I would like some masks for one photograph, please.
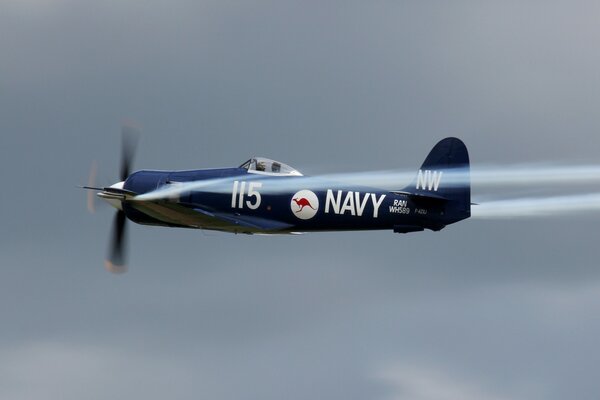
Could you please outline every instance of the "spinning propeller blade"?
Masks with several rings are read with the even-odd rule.
[[[127,240],[126,235],[127,218],[124,211],[119,210],[115,216],[110,242],[109,253],[105,263],[106,269],[114,273],[122,273],[126,271],[126,244]],[[139,140],[140,131],[135,124],[129,121],[124,123],[122,127],[122,143],[120,173],[120,179],[123,183],[130,175],[136,148]]]
[[[112,231],[112,235],[110,240],[110,244],[108,257],[105,262],[106,269],[114,273],[122,273],[126,271],[126,214],[122,211],[118,211],[113,222]]]
[[[120,177],[121,181],[125,181],[130,174],[135,152],[141,131],[131,122],[127,122],[122,127],[122,154],[120,170]]]
[[[136,148],[139,140],[140,132],[139,128],[133,122],[125,122],[122,126],[122,143],[119,176],[121,181],[109,187],[96,187],[97,164],[95,160],[92,163],[87,186],[80,187],[89,190],[87,200],[88,210],[93,213],[95,210],[95,205],[94,200],[96,196],[100,197],[107,201],[114,207],[118,209],[113,222],[109,245],[108,253],[105,263],[106,269],[114,273],[122,273],[126,271],[126,246],[127,242],[126,234],[127,218],[126,213],[122,210],[125,202],[134,198],[136,194],[123,188],[125,182],[131,173]]]

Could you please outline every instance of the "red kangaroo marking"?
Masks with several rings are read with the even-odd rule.
[[[307,206],[314,210],[317,210],[310,204],[309,200],[303,197],[299,199],[295,198],[292,200],[301,208],[295,212],[297,213],[300,212],[304,209],[303,208]]]

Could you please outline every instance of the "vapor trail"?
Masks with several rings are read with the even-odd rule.
[[[203,191],[215,193],[230,193],[233,180],[241,180],[263,182],[262,193],[284,193],[302,188],[310,188],[314,190],[323,190],[347,186],[360,186],[390,190],[396,190],[404,188],[414,182],[416,175],[416,171],[401,171],[385,170],[379,171],[338,173],[313,176],[297,177],[279,177],[271,179],[264,176],[251,174],[241,177],[222,178],[191,182],[185,182],[174,184],[140,196],[138,200],[151,200],[163,197],[176,197],[189,191]],[[473,167],[471,171],[467,169],[456,169],[444,171],[441,186],[463,186],[470,183],[474,190],[507,187],[525,187],[580,185],[584,184],[591,185],[596,184],[600,185],[600,165],[562,165],[538,165],[486,166]]]
[[[535,198],[520,198],[488,201],[471,207],[472,218],[485,219],[495,219],[525,217],[541,217],[576,214],[591,211],[600,211],[600,193],[589,193],[564,196],[541,197]]]
[[[473,167],[471,174],[471,181],[474,186],[523,186],[546,185],[563,185],[593,183],[600,183],[600,165],[575,165],[524,164],[520,165],[500,166],[489,166]]]
[[[600,191],[600,165],[539,165],[475,166],[472,171],[459,169],[444,171],[441,186],[464,186],[470,183],[474,194],[482,191],[491,190],[486,201],[473,200],[481,204],[472,207],[472,217],[480,219],[507,219],[521,217],[544,217],[575,214],[590,211],[600,211],[600,193],[572,194],[566,196],[554,195],[549,196],[506,199],[507,189],[517,187],[554,189],[578,185],[593,186],[597,185]],[[198,191],[214,193],[231,193],[234,180],[261,182],[260,192],[264,194],[274,194],[294,192],[301,189],[322,190],[349,187],[370,187],[385,190],[398,190],[414,183],[416,171],[388,171],[353,172],[300,177],[279,177],[274,179],[252,174],[244,176],[221,178],[200,181],[175,183],[136,197],[138,201],[175,198],[189,192]],[[499,189],[503,199],[497,199]]]
[[[479,166],[471,166],[471,169],[454,169],[445,171],[442,184],[448,186],[463,186],[470,183],[474,188],[488,188],[510,186],[536,186],[545,185],[562,186],[600,183],[600,165],[562,165],[540,164],[522,164],[518,165],[498,166],[487,165]],[[418,170],[388,170],[324,174],[305,178],[314,180],[315,184],[330,184],[334,182],[340,184],[367,186],[395,190],[408,185],[415,180],[417,171]]]
[[[514,186],[562,185],[572,185],[600,183],[600,165],[562,165],[540,164],[518,164],[520,165],[497,166],[490,165],[476,166],[471,166],[471,169],[453,169],[444,171],[443,185],[463,186],[469,183],[476,188],[482,187],[487,188],[491,187]],[[393,189],[397,189],[410,184],[415,179],[417,170],[382,170],[375,171],[339,173],[319,175],[311,178],[325,182],[334,182]]]

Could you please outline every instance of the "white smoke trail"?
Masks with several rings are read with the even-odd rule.
[[[472,173],[472,187],[476,190],[496,190],[488,195],[486,201],[482,201],[471,208],[472,218],[485,219],[505,219],[531,217],[549,217],[571,215],[594,211],[600,211],[600,193],[573,193],[566,195],[557,193],[536,197],[526,197],[506,198],[508,194],[507,189],[514,188],[541,189],[556,191],[564,191],[566,187],[586,187],[582,191],[600,190],[600,165],[561,165],[541,164],[525,165],[491,166],[479,168]],[[502,199],[498,199],[498,189],[502,189]]]
[[[475,167],[470,174],[471,185],[474,193],[488,190],[487,200],[478,201],[477,197],[473,200],[481,204],[472,207],[472,217],[482,219],[492,219],[524,217],[544,217],[575,214],[590,211],[600,211],[600,193],[572,194],[566,196],[555,194],[538,197],[529,197],[507,198],[509,188],[548,189],[555,191],[568,185],[584,185],[587,191],[593,190],[596,184],[600,190],[600,165],[546,165],[531,165],[491,166]],[[279,177],[275,179],[261,175],[249,175],[188,182],[174,183],[154,191],[137,196],[134,200],[143,201],[150,201],[177,197],[192,191],[201,191],[213,193],[232,193],[233,180],[255,181],[261,183],[260,192],[264,194],[275,194],[293,192],[301,189],[322,190],[349,187],[368,187],[383,190],[399,190],[414,182],[416,171],[371,171],[322,175],[306,177]],[[445,172],[440,187],[466,185],[469,180],[467,171],[456,170]],[[500,188],[502,199],[498,199]]]
[[[471,213],[473,218],[484,219],[502,219],[524,217],[543,217],[568,215],[593,211],[600,211],[600,193],[590,193],[565,196],[558,196],[531,198],[520,198],[488,201],[471,207]]]
[[[480,166],[472,168],[471,177],[472,186],[523,186],[546,185],[573,185],[589,183],[600,183],[600,165],[562,165],[540,164],[520,164],[522,165],[499,166]]]
[[[517,165],[499,166],[495,165],[471,166],[471,169],[454,169],[450,171],[444,172],[443,185],[450,186],[462,186],[470,182],[473,187],[528,186],[551,185],[572,185],[600,183],[600,165],[563,165],[541,164],[521,164]],[[392,170],[339,173],[320,175],[312,177],[325,182],[334,182],[344,184],[376,187],[388,189],[396,189],[408,185],[415,179],[417,170],[408,171]]]
[[[241,177],[222,178],[191,182],[183,182],[179,184],[171,185],[139,197],[141,199],[149,200],[172,196],[177,196],[186,192],[200,190],[218,193],[225,193],[231,190],[231,181],[238,179],[261,181],[265,182],[263,190],[271,193],[284,192],[297,189],[301,186],[315,190],[323,190],[331,187],[354,186],[362,186],[387,190],[398,190],[410,184],[415,179],[416,171],[386,171],[355,172],[328,174],[305,177],[279,177],[275,179],[266,178],[261,175],[248,175]],[[468,170],[458,170],[446,171],[443,176],[441,186],[462,186],[470,183],[473,189],[513,186],[518,187],[526,187],[578,185],[584,184],[589,185],[600,184],[600,165],[559,166],[536,164],[538,165],[490,166],[475,167],[469,174]]]

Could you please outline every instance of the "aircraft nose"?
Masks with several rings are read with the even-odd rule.
[[[123,212],[122,203],[123,196],[118,194],[112,193],[111,194],[110,189],[114,189],[123,190],[124,185],[125,181],[121,181],[116,183],[112,185],[106,191],[106,189],[101,192],[97,193],[97,196],[108,202],[111,206]]]
[[[124,189],[124,185],[125,181],[120,181],[110,186],[110,188],[121,189],[121,190]]]

